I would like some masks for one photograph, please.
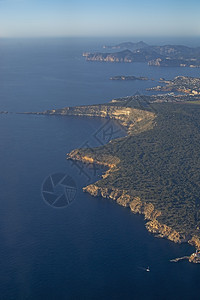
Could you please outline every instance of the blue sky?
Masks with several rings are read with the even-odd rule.
[[[194,0],[189,1],[171,0],[166,1],[150,0],[106,0],[96,1],[84,0],[0,0],[0,37],[9,37],[56,36],[192,36],[200,36],[200,20],[199,16],[200,8],[200,1]]]

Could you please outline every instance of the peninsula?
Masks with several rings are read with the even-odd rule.
[[[130,209],[134,213],[144,214],[146,229],[158,237],[166,238],[176,243],[187,242],[195,247],[198,252],[187,258],[190,262],[199,263],[200,241],[200,175],[199,168],[200,155],[199,151],[200,145],[200,106],[190,101],[190,97],[197,99],[197,96],[164,94],[166,95],[136,96],[114,99],[107,104],[71,107],[55,110],[49,110],[36,114],[55,115],[63,115],[101,117],[115,120],[127,130],[127,136],[111,141],[107,145],[91,149],[87,148],[74,150],[67,155],[67,159],[77,160],[91,164],[99,164],[109,167],[102,179],[85,187],[84,191],[94,196],[102,196]],[[172,101],[158,101],[159,97],[164,99],[169,97]]]

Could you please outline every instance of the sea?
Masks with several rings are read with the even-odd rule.
[[[81,53],[88,51],[102,51],[103,44],[114,44],[127,39],[89,38],[60,38],[16,39],[0,39],[0,111],[7,111],[7,114],[0,114],[0,300],[91,299],[199,299],[200,289],[199,283],[200,273],[200,266],[184,261],[171,264],[170,259],[191,254],[195,249],[187,244],[179,245],[164,239],[156,238],[145,229],[145,222],[142,216],[131,213],[129,209],[120,206],[110,200],[91,196],[82,191],[83,187],[100,179],[105,170],[90,165],[75,163],[66,159],[66,154],[76,148],[100,146],[115,137],[113,132],[118,132],[119,137],[125,134],[116,122],[105,119],[62,116],[53,116],[29,114],[23,112],[38,112],[70,106],[104,103],[116,98],[142,93],[147,93],[146,88],[157,85],[160,78],[170,79],[178,75],[199,76],[199,69],[187,68],[164,68],[150,67],[143,63],[110,63],[86,62]],[[159,40],[145,40],[152,44],[177,43],[200,46],[200,39],[161,39]],[[112,81],[108,78],[119,75],[127,75],[144,76],[155,80],[143,81]],[[62,185],[58,188],[59,178],[63,179]],[[110,130],[111,135],[104,134]],[[149,266],[150,272],[146,271]]]

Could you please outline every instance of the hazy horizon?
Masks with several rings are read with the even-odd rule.
[[[102,48],[103,45],[116,45],[125,42],[138,42],[142,41],[148,44],[153,46],[172,45],[181,45],[191,47],[200,47],[200,36],[192,37],[187,37],[189,36],[184,37],[176,36],[178,37],[168,36],[148,36],[150,37],[142,36],[113,36],[107,37],[99,36],[91,36],[93,37],[83,36],[80,37],[76,36],[72,37],[62,36],[64,37],[56,36],[49,37],[47,36],[36,36],[34,37],[0,37],[1,44],[8,44],[12,45],[15,40],[17,40],[19,44],[40,43],[45,43],[54,44],[58,39],[62,44],[62,40],[67,40],[72,45],[74,45],[82,43],[82,46],[87,48],[87,51],[90,44],[96,45],[96,50]]]
[[[37,0],[0,0],[0,37],[86,37],[101,36],[108,37],[151,36],[179,36],[183,37],[192,36],[200,36],[200,21],[199,16],[200,2],[196,0],[186,1],[175,1],[170,0],[164,3],[157,0],[148,1],[144,0],[139,2],[128,0],[122,2],[118,0],[111,0],[107,1],[103,0],[99,3],[89,0],[84,1],[77,0],[73,1],[55,0],[45,0],[41,1]]]

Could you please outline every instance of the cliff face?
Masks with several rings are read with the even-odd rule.
[[[132,133],[141,132],[151,128],[154,126],[154,120],[156,116],[153,112],[136,109],[129,107],[118,106],[112,105],[88,105],[90,106],[85,106],[67,107],[62,109],[54,110],[48,110],[40,114],[53,115],[59,115],[80,116],[95,117],[108,118],[116,120],[124,127],[126,128],[129,134]]]
[[[162,59],[161,58],[157,58],[157,59],[149,61],[148,64],[150,66],[161,66]]]
[[[85,59],[88,61],[92,61],[109,62],[124,62],[129,63],[134,61],[134,57],[133,53],[129,50],[125,50],[120,52],[114,53],[84,53],[83,56],[87,58]]]
[[[120,205],[125,207],[129,207],[134,214],[138,213],[144,215],[145,220],[148,220],[146,227],[148,231],[155,234],[160,237],[168,239],[176,243],[180,243],[185,241],[185,237],[180,235],[180,234],[168,226],[160,223],[157,219],[161,214],[161,212],[155,209],[154,205],[151,203],[142,202],[139,197],[132,196],[126,191],[113,188],[100,187],[96,184],[92,184],[82,189],[87,192],[93,196],[97,197],[98,196],[116,201]]]
[[[105,173],[111,172],[111,170],[121,161],[117,157],[109,155],[105,155],[102,157],[98,159],[94,159],[91,155],[87,154],[82,154],[82,153],[81,149],[76,149],[67,154],[68,159],[76,160],[84,162],[91,164],[95,163],[109,168],[109,170]],[[104,174],[103,176],[105,176]]]
[[[185,236],[181,236],[180,233],[179,233],[168,226],[164,224],[159,223],[156,219],[155,219],[150,221],[146,224],[146,228],[147,228],[149,232],[156,234],[157,236],[162,238],[166,238],[176,243],[186,242]]]

